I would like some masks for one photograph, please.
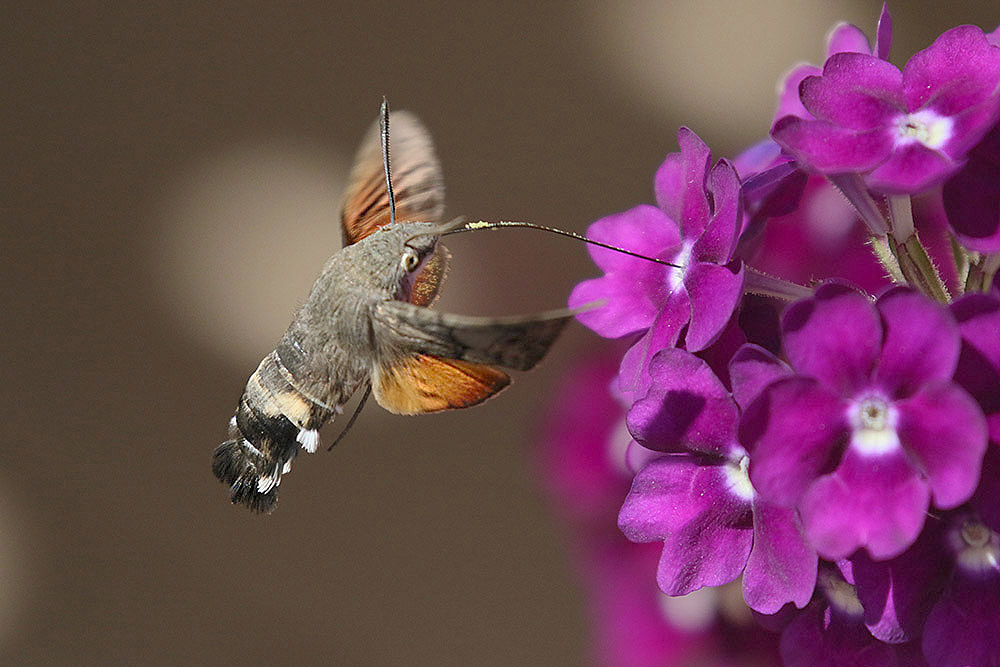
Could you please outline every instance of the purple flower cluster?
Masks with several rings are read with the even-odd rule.
[[[1000,264],[1000,30],[988,35],[975,26],[953,27],[899,69],[888,61],[892,33],[888,10],[883,9],[873,49],[860,29],[842,24],[831,32],[824,67],[800,66],[786,76],[770,138],[734,159],[713,163],[709,148],[687,127],[678,132],[679,152],[669,155],[654,177],[655,206],[645,205],[595,221],[587,235],[650,259],[593,247],[590,254],[604,274],[576,285],[570,307],[603,299],[604,305],[578,317],[597,334],[627,342],[609,391],[599,381],[569,432],[556,429],[548,438],[562,443],[549,471],[576,491],[562,496],[566,507],[579,507],[601,489],[603,500],[582,511],[592,529],[619,473],[632,477],[617,525],[630,542],[659,545],[656,583],[665,596],[687,596],[706,588],[740,586],[744,603],[773,635],[785,665],[1000,665],[1000,279],[994,279]],[[619,617],[639,611],[611,594],[629,574],[618,570],[600,600]],[[614,562],[642,562],[617,543]],[[610,576],[607,567],[590,567],[588,577]],[[616,655],[624,655],[629,640],[618,638]],[[609,435],[623,414],[626,428]]]

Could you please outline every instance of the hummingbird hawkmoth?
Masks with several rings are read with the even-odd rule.
[[[343,247],[326,262],[309,295],[274,350],[264,358],[249,379],[229,428],[228,439],[213,452],[214,476],[230,487],[232,503],[243,503],[255,512],[269,513],[275,508],[278,485],[300,449],[315,452],[319,444],[318,430],[359,390],[372,394],[382,407],[396,414],[418,414],[477,405],[505,388],[511,381],[504,369],[529,370],[541,360],[575,311],[563,309],[527,316],[490,318],[455,315],[430,309],[445,277],[449,255],[439,238],[446,233],[493,227],[498,223],[441,223],[443,192],[441,171],[428,133],[412,113],[394,112],[390,170],[388,109],[383,101],[382,112],[358,149],[341,212]]]

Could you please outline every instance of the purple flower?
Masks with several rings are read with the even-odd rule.
[[[869,291],[876,291],[889,285],[884,270],[866,244],[867,230],[843,195],[824,178],[812,174],[808,180],[797,209],[785,215],[769,218],[753,252],[743,257],[744,261],[753,268],[781,278],[802,284],[833,277],[845,278]]]
[[[723,160],[711,168],[711,152],[693,131],[683,127],[678,134],[680,152],[669,155],[654,177],[657,207],[644,205],[598,220],[588,230],[589,237],[675,264],[674,268],[597,247],[590,247],[591,256],[606,275],[578,284],[568,300],[571,308],[602,299],[606,305],[579,315],[580,321],[600,335],[611,338],[643,334],[622,363],[621,388],[627,392],[639,392],[648,359],[659,350],[677,345],[682,339],[687,350],[696,351],[708,347],[722,332],[743,295],[743,265],[732,260],[741,223],[738,179],[732,166]]]
[[[831,566],[825,566],[820,569],[817,587],[817,599],[799,614],[785,629],[781,637],[780,650],[785,667],[848,666],[861,665],[868,667],[894,667],[900,663],[893,647],[878,641],[869,633],[862,621],[864,610],[852,584]],[[920,664],[907,661],[907,666]]]
[[[993,253],[1000,251],[1000,125],[996,125],[971,152],[967,165],[944,185],[942,197],[951,227],[964,247],[978,252]]]
[[[772,130],[772,137],[806,167],[824,174],[863,173],[870,189],[891,194],[913,194],[943,181],[962,167],[967,153],[995,123],[1000,106],[1000,49],[989,42],[981,29],[974,26],[961,26],[943,33],[930,47],[913,56],[902,71],[880,57],[863,53],[838,52],[827,59],[821,76],[806,77],[800,84],[801,103],[814,119],[791,115],[779,119]]]
[[[870,54],[885,60],[888,54],[891,43],[891,22],[887,5],[884,5],[877,29],[877,43],[874,52],[870,47],[867,38],[861,29],[851,24],[839,23],[831,30],[827,37],[826,54],[828,58],[838,53],[857,53]],[[811,64],[800,64],[791,69],[784,77],[779,87],[779,102],[775,117],[775,121],[789,115],[810,120],[815,118],[803,105],[799,92],[801,82],[809,77],[822,75],[822,68]]]
[[[991,440],[1000,444],[1000,295],[979,293],[967,295],[951,304],[951,309],[959,326],[962,341],[961,350],[954,379],[976,399],[986,418]]]
[[[1000,535],[971,515],[958,515],[948,528],[948,542],[955,559],[954,575],[944,594],[931,611],[925,625],[922,643],[924,655],[933,667],[964,667],[968,665],[1000,665],[998,638],[1000,633]]]
[[[943,543],[943,534],[940,521],[929,521],[915,543],[902,554],[890,560],[875,561],[863,549],[856,552],[850,560],[853,577],[859,599],[864,609],[864,622],[873,636],[884,642],[898,644],[919,638],[930,610],[937,600],[950,571],[950,562]]]
[[[771,383],[744,412],[739,439],[751,453],[750,479],[761,496],[779,505],[799,508],[807,537],[824,558],[844,558],[864,546],[875,560],[895,557],[913,543],[921,529],[932,497],[936,508],[949,509],[967,500],[975,490],[987,441],[986,422],[979,407],[966,391],[952,381],[960,350],[958,327],[947,309],[906,288],[892,288],[873,305],[864,295],[843,285],[828,282],[817,288],[815,296],[789,305],[782,318],[784,350],[796,374]]]
[[[872,45],[855,26],[839,25],[829,34],[825,66],[799,65],[786,76],[771,139],[712,167],[710,150],[688,129],[679,132],[680,153],[669,155],[655,177],[656,206],[640,206],[593,223],[589,236],[675,266],[591,248],[603,276],[579,284],[570,299],[571,307],[602,299],[606,305],[579,318],[601,335],[630,342],[612,387],[617,403],[572,392],[582,409],[602,416],[566,427],[551,465],[571,473],[560,481],[566,512],[591,542],[583,574],[597,603],[606,663],[704,659],[705,653],[662,654],[652,610],[737,588],[763,626],[781,630],[781,656],[786,665],[1000,665],[1000,377],[1000,39],[1000,29],[988,34],[971,25],[948,30],[900,69],[888,62],[893,27],[885,6]],[[598,531],[599,520],[629,477],[633,482],[618,512],[618,527],[635,549]],[[668,598],[651,597],[641,578],[658,554],[656,582]]]
[[[617,529],[613,521],[631,479],[622,465],[623,443],[631,438],[624,427],[625,412],[607,391],[618,366],[609,355],[598,355],[570,371],[549,414],[539,453],[539,473],[549,494],[570,528],[568,543],[586,597],[594,664],[622,667],[680,667],[693,664],[732,666],[732,651],[738,651],[739,659],[750,657],[762,664],[774,664],[777,639],[756,629],[748,610],[741,624],[721,623],[715,608],[724,591],[707,591],[701,600],[667,600],[650,576],[660,552],[653,544],[632,544]]]
[[[668,454],[651,460],[636,476],[619,515],[619,526],[629,539],[639,542],[663,541],[663,550],[656,580],[667,595],[682,595],[702,587],[729,583],[742,573],[744,598],[750,607],[763,613],[775,613],[788,601],[803,607],[812,595],[817,561],[815,553],[804,541],[795,512],[758,498],[747,476],[748,457],[735,438],[740,413],[736,402],[704,361],[685,351],[674,349],[660,351],[648,366],[652,385],[646,397],[635,403],[628,416],[629,429],[641,445]],[[733,379],[786,372],[759,348],[747,347],[733,358]],[[737,396],[751,395],[755,388],[742,386]],[[754,366],[758,372],[748,373],[742,366]]]

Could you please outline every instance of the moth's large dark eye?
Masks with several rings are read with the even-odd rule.
[[[419,266],[420,261],[416,251],[411,248],[406,248],[401,258],[401,265],[404,270],[408,272],[414,271]]]

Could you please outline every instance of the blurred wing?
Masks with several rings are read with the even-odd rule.
[[[521,370],[531,369],[543,358],[568,321],[579,311],[562,309],[526,316],[491,318],[465,316],[443,313],[401,301],[385,301],[375,308],[372,321],[377,344],[390,355],[396,353],[401,358],[417,353],[478,364],[486,364]]]
[[[390,115],[390,163],[398,221],[437,222],[443,213],[443,181],[440,168],[429,134],[413,114],[405,111],[396,111]],[[344,246],[355,243],[390,222],[389,203],[382,156],[379,122],[377,119],[360,145],[351,174],[341,213],[341,220]]]
[[[467,407],[478,404],[497,393],[510,383],[510,379],[504,372],[486,365],[417,354],[400,358],[389,364],[375,369],[372,390],[377,402],[388,411],[398,414],[419,414]]]

